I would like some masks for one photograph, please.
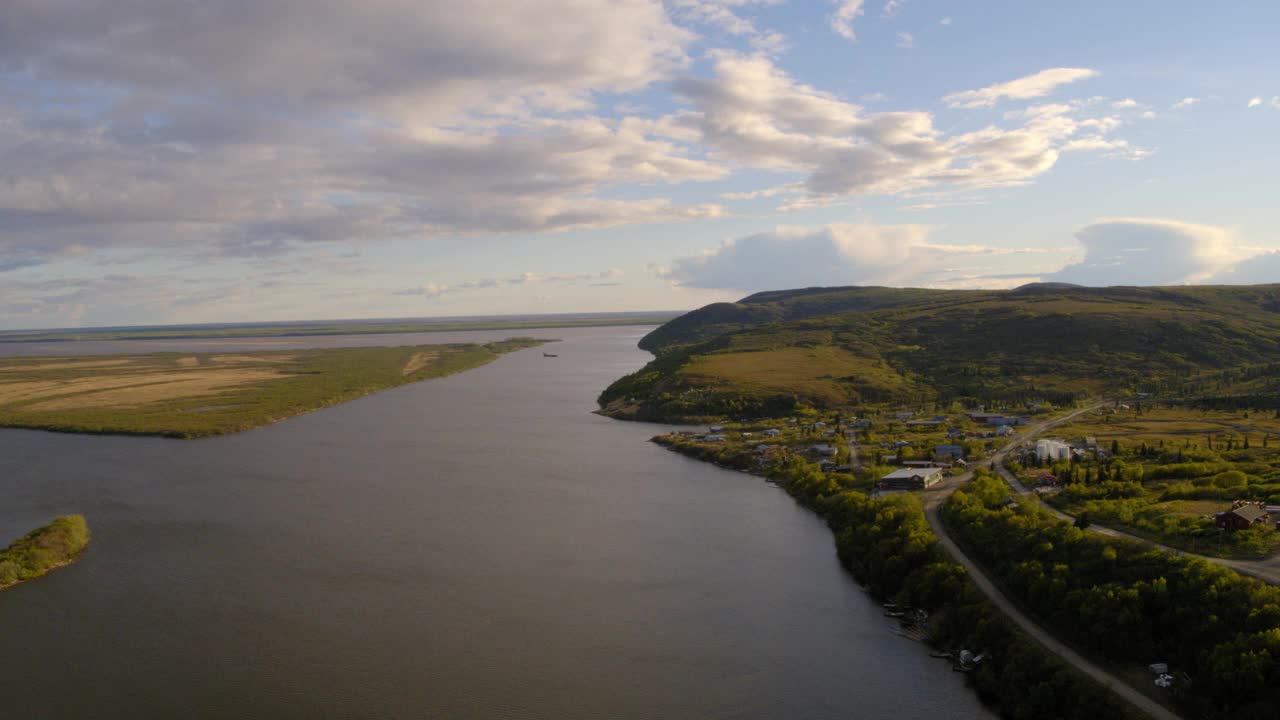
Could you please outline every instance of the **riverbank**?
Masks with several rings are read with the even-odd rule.
[[[667,435],[654,438],[655,442],[675,452],[735,469],[761,474],[787,491],[799,504],[823,517],[834,535],[840,560],[873,597],[901,608],[920,610],[927,614],[926,631],[930,644],[955,657],[964,649],[985,659],[970,668],[968,678],[980,697],[1008,718],[1056,717],[1096,720],[1142,717],[1136,710],[1029,638],[983,596],[961,566],[948,559],[928,525],[918,496],[905,494],[874,498],[848,486],[801,458],[789,457],[765,469],[747,466],[719,453],[717,448]]]
[[[71,564],[78,560],[91,538],[84,516],[79,515],[60,516],[49,524],[33,531],[15,541],[0,553],[0,590],[40,577],[55,569]]]
[[[499,342],[388,347],[358,347],[276,351],[0,358],[0,427],[92,434],[146,435],[179,438],[196,438],[240,432],[398,386],[459,373],[488,364],[505,354],[552,341],[530,338],[510,338]]]

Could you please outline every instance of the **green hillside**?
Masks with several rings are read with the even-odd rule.
[[[645,368],[614,383],[599,398],[606,413],[620,417],[665,420],[692,420],[721,415],[786,415],[803,405],[825,408],[891,403],[1011,400],[1037,398],[1058,402],[1101,392],[1180,392],[1234,368],[1245,369],[1280,359],[1280,285],[1086,288],[1066,285],[1033,285],[1009,291],[948,291],[882,288],[818,288],[755,294],[736,303],[717,303],[676,318],[647,335],[639,345],[657,355]]]

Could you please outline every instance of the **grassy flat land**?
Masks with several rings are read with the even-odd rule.
[[[495,343],[195,354],[164,353],[123,356],[0,358],[0,426],[72,432],[151,435],[188,438],[224,434],[253,428],[391,387],[456,373],[483,365],[505,353],[542,344],[545,340],[515,338]]]
[[[672,318],[676,313],[627,314],[570,315],[501,319],[468,319],[429,321],[375,321],[284,323],[249,325],[191,326],[18,331],[0,332],[0,343],[63,342],[86,341],[201,339],[221,339],[438,332],[493,330],[520,330],[569,327],[599,327],[660,324]]]
[[[839,406],[866,394],[890,397],[904,385],[903,377],[886,365],[834,346],[803,347],[803,345],[743,352],[720,352],[697,357],[680,371],[687,378],[697,384],[724,384],[756,393],[798,392],[807,397],[818,398],[826,406]],[[850,389],[863,391],[853,395]]]
[[[1126,408],[1084,416],[1055,430],[1068,440],[1095,437],[1106,458],[1088,457],[1075,463],[1057,462],[1038,468],[1029,463],[1018,472],[1029,485],[1047,471],[1068,484],[1047,498],[1051,504],[1073,515],[1085,514],[1092,521],[1200,554],[1251,557],[1268,555],[1280,547],[1280,535],[1271,524],[1229,533],[1216,529],[1212,517],[1240,501],[1280,505],[1280,421],[1273,410],[1210,410],[1180,405],[1145,406],[1134,401]]]

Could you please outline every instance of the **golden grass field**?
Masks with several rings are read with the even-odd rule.
[[[380,348],[374,347],[228,353],[166,353],[86,358],[0,358],[0,426],[79,432],[137,434],[194,437],[244,430],[395,386],[459,372],[490,362],[504,353],[544,342],[525,338],[487,344],[440,345]]]
[[[793,393],[832,405],[836,405],[854,400],[859,392],[885,393],[899,391],[905,384],[905,380],[889,366],[879,361],[859,356],[836,346],[827,345],[814,347],[794,346],[747,352],[723,352],[699,356],[687,366],[681,369],[681,374],[694,381],[730,385],[735,389],[758,393]]]

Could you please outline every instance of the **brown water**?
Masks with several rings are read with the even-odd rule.
[[[405,387],[240,435],[196,441],[81,436],[0,430],[0,536],[9,539],[65,511],[87,514],[95,539],[80,564],[0,594],[0,716],[7,718],[786,718],[991,718],[958,676],[916,644],[889,633],[889,621],[838,566],[830,534],[820,521],[764,481],[682,458],[645,441],[659,429],[590,415],[599,389],[648,358],[634,346],[643,328],[553,329],[530,334],[565,338],[551,359],[529,349],[462,375]],[[406,337],[412,343],[504,336],[501,332]],[[85,343],[77,351],[119,351],[114,345]]]

